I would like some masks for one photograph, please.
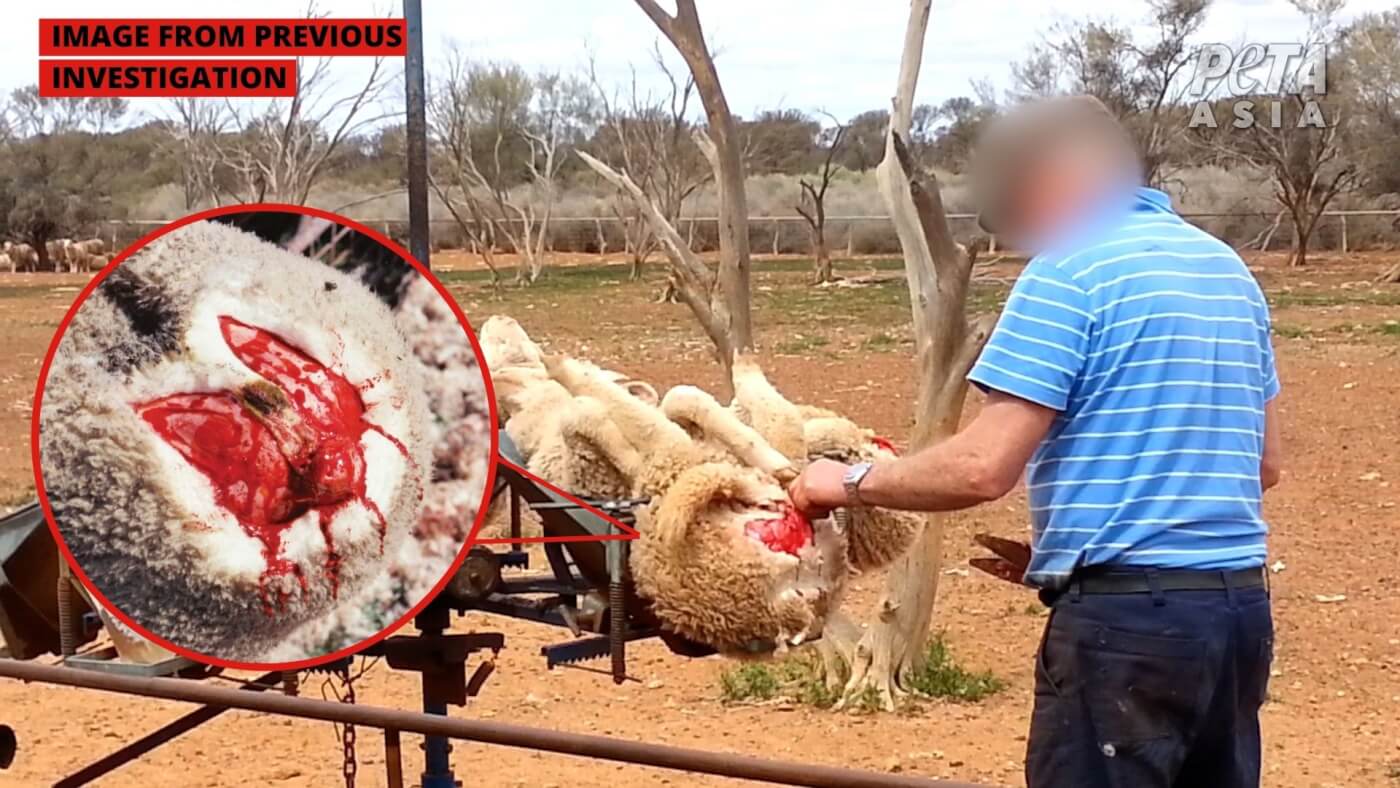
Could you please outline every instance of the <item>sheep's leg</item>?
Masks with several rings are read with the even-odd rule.
[[[643,402],[632,395],[622,386],[606,378],[597,367],[568,358],[546,355],[544,362],[549,375],[575,396],[590,397],[599,402],[624,437],[635,447],[641,447],[648,454],[668,454],[688,451],[694,448],[689,437],[680,426],[668,420],[658,409]]]
[[[755,360],[749,356],[739,356],[735,361],[732,372],[734,393],[733,406],[741,420],[753,427],[772,447],[795,462],[805,458],[805,446],[802,433],[802,417],[798,407],[784,397],[768,380]]]
[[[702,513],[709,508],[723,505],[727,501],[747,505],[764,498],[762,485],[748,474],[735,474],[731,466],[713,464],[700,466],[681,475],[658,501],[653,501],[649,521],[649,535],[662,550],[673,554],[689,542],[687,535],[692,525],[703,521]]]
[[[645,458],[627,439],[609,415],[604,403],[589,397],[577,397],[561,420],[560,429],[566,442],[582,441],[591,445],[629,481],[637,479],[645,469]]]
[[[795,478],[796,473],[788,459],[768,444],[758,432],[744,423],[732,412],[722,406],[707,392],[692,386],[677,386],[668,391],[661,403],[661,409],[667,417],[679,423],[693,425],[706,437],[717,441],[746,464],[768,473],[785,482]]]

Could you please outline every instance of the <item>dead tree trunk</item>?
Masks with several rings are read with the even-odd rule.
[[[930,0],[912,0],[885,154],[876,175],[902,246],[910,296],[917,357],[918,388],[911,450],[918,450],[952,434],[958,427],[967,389],[966,375],[977,358],[995,320],[992,314],[968,321],[965,304],[974,256],[953,240],[935,176],[917,167],[904,142],[910,130],[913,102],[930,10]],[[885,708],[892,710],[909,674],[922,665],[942,563],[944,515],[930,515],[923,533],[906,556],[891,569],[876,617],[847,657],[851,673],[843,696],[848,701],[874,690]]]
[[[653,0],[634,0],[679,52],[690,70],[707,116],[707,135],[695,135],[715,174],[719,197],[719,263],[714,275],[725,301],[724,314],[719,316],[727,326],[730,350],[748,349],[753,347],[750,307],[750,257],[743,145],[707,45],[694,0],[676,0],[676,15],[670,15]],[[682,292],[681,299],[690,301]]]
[[[735,352],[741,349],[733,325],[729,295],[723,287],[720,279],[694,252],[665,217],[660,209],[625,172],[620,172],[582,151],[575,151],[577,155],[597,173],[629,197],[637,207],[664,249],[671,267],[671,285],[668,290],[689,307],[715,346],[717,357],[728,372]]]
[[[814,259],[814,284],[818,285],[834,281],[831,259],[826,238],[826,222],[825,197],[833,179],[840,167],[835,158],[840,149],[847,127],[837,122],[815,184],[803,179],[798,182],[801,190],[796,210],[806,222],[809,228]]]

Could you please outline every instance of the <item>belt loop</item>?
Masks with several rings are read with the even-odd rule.
[[[1153,604],[1158,607],[1165,606],[1166,600],[1158,570],[1154,566],[1146,569],[1147,581],[1152,598]]]
[[[1232,610],[1237,608],[1237,600],[1235,583],[1232,570],[1222,570],[1221,572],[1229,606]]]

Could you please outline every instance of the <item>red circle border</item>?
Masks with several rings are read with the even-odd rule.
[[[479,342],[464,313],[450,293],[425,265],[389,237],[357,221],[323,210],[300,205],[277,203],[250,203],[215,208],[191,214],[157,228],[124,248],[83,288],[60,322],[43,360],[37,380],[31,418],[31,456],[38,499],[47,523],[61,554],[88,593],[109,612],[144,638],[182,657],[204,664],[230,669],[254,671],[301,670],[317,667],[351,656],[383,640],[410,622],[440,594],[460,567],[474,543],[485,520],[498,466],[498,436],[495,427],[498,417],[493,386]],[[434,288],[447,304],[469,339],[483,380],[490,421],[490,451],[482,500],[471,528],[457,556],[442,577],[422,599],[400,618],[374,635],[350,646],[321,656],[281,663],[260,663],[225,660],[182,647],[156,635],[116,608],[101,592],[78,564],[65,542],[59,529],[44,485],[40,453],[40,426],[43,395],[52,363],[60,342],[80,307],[105,278],[130,256],[156,239],[186,225],[216,217],[261,211],[293,213],[325,219],[360,232],[392,251],[416,269]]]

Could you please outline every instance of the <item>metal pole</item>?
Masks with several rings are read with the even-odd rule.
[[[978,788],[972,784],[942,781],[918,777],[764,759],[725,752],[716,752],[491,721],[454,718],[372,706],[348,704],[272,693],[254,693],[182,679],[129,676],[0,659],[0,677],[220,706],[316,720],[329,721],[557,753],[780,784],[838,788]]]
[[[424,67],[422,40],[422,17],[421,0],[403,0],[407,32],[405,67],[406,89],[406,154],[409,221],[409,249],[412,255],[425,266],[430,266],[427,177],[427,157]]]
[[[400,737],[399,730],[389,728],[384,731],[385,743],[386,777],[388,788],[404,788]]]
[[[425,755],[424,770],[421,776],[421,788],[458,788],[450,763],[451,745],[447,737],[440,734],[430,734],[425,736],[423,747]],[[450,613],[447,607],[441,604],[431,604],[415,619],[415,624],[424,637],[441,636],[450,622]],[[422,685],[423,710],[425,714],[446,717],[448,713],[447,703],[433,691],[432,685],[424,674]]]

